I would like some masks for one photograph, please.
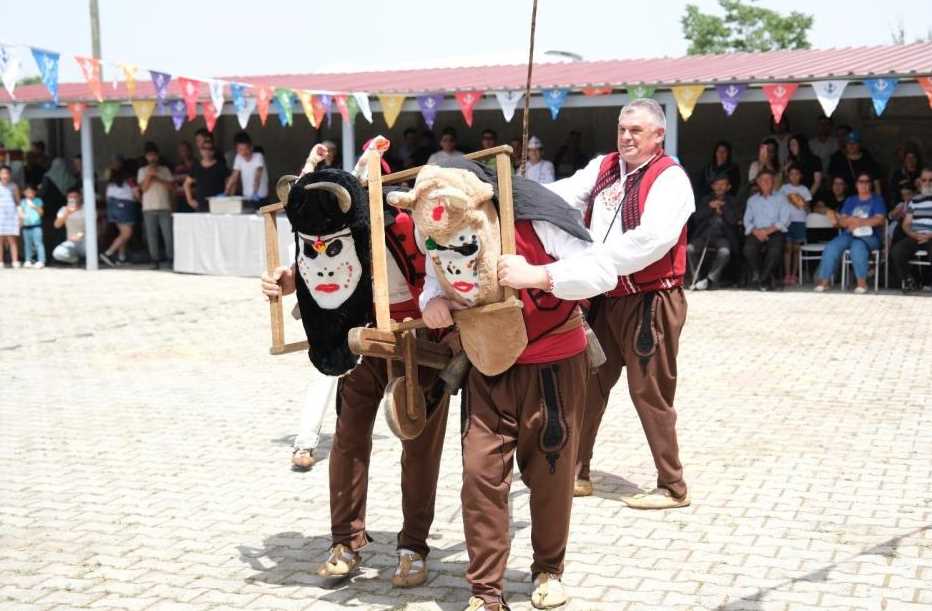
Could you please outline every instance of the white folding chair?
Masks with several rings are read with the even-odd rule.
[[[805,269],[804,262],[811,261],[820,261],[827,242],[812,243],[806,242],[800,246],[799,253],[799,277],[798,284],[802,287]],[[826,215],[817,213],[808,213],[806,220],[806,229],[831,229],[835,227]]]
[[[909,262],[909,266],[916,266],[920,268],[920,272],[922,267],[932,267],[932,260],[930,260],[929,252],[926,250],[917,250],[914,256]]]

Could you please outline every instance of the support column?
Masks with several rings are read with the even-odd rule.
[[[354,169],[356,161],[356,151],[354,126],[352,122],[341,121],[342,129],[341,140],[342,154],[342,165],[344,170],[350,172]]]
[[[80,133],[81,137],[82,173],[82,191],[83,207],[85,218],[85,235],[86,269],[90,271],[98,269],[96,198],[94,178],[93,138],[92,125],[92,119],[86,111],[83,116]]]
[[[670,92],[657,95],[657,100],[663,104],[666,118],[667,126],[664,146],[666,154],[673,157],[677,157],[678,151],[678,126],[679,116],[675,100]]]

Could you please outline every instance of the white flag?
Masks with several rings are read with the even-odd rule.
[[[359,110],[370,124],[373,122],[371,110],[367,92],[353,92],[353,96],[357,104]]]
[[[214,107],[215,107],[217,115],[221,115],[224,102],[224,87],[225,83],[223,81],[215,80],[208,81],[210,96]]]
[[[14,92],[21,66],[21,59],[13,48],[0,47],[0,77],[11,98],[15,99]]]
[[[510,122],[514,115],[517,104],[523,98],[524,92],[520,90],[513,91],[498,91],[494,92],[497,99],[501,107],[506,122]]]
[[[21,118],[26,105],[25,103],[13,103],[8,106],[11,124],[15,125],[19,122]]]
[[[830,117],[836,109],[845,88],[847,84],[847,80],[829,80],[813,82],[811,84],[826,116]]]
[[[237,110],[237,118],[241,129],[245,129],[253,112],[255,111],[257,103],[255,98],[244,98],[244,104],[242,109]]]

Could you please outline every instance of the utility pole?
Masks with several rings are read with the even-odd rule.
[[[100,29],[99,20],[99,15],[98,0],[89,0],[92,47],[92,57],[96,59],[101,59]],[[103,67],[101,64],[101,79],[103,82]]]

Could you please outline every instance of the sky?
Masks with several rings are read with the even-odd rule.
[[[331,72],[527,62],[531,0],[357,0],[353,3],[315,0],[161,0],[143,3],[136,0],[99,0],[103,59],[195,78],[241,75]],[[687,47],[679,22],[688,2],[677,0],[624,1],[620,0],[539,0],[535,60],[546,60],[546,50],[570,51],[590,60],[684,55]],[[843,3],[806,0],[760,0],[760,5],[785,12],[796,10],[815,15],[809,41],[817,48],[888,44],[899,23],[905,24],[907,41],[926,36],[932,28],[930,0],[884,0],[880,9],[876,0],[847,0]],[[61,52],[65,56],[91,53],[88,0],[0,0],[0,43],[41,47]],[[63,82],[83,80],[74,60],[63,58],[60,69]],[[718,13],[717,0],[693,0],[705,12]],[[29,52],[23,60],[30,73],[37,73]]]

